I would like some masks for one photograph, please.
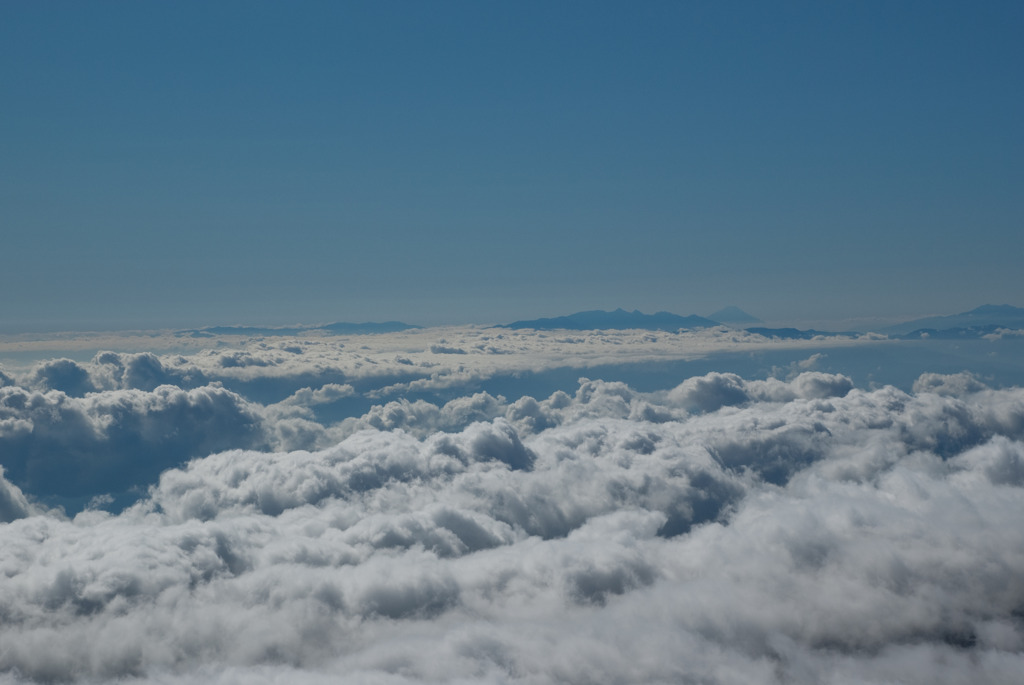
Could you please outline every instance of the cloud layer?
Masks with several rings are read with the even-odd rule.
[[[691,682],[696,683],[1017,682],[1024,660],[1024,389],[993,390],[970,377],[922,377],[916,392],[856,389],[842,376],[805,371],[788,381],[714,374],[688,379],[672,390],[642,394],[624,384],[582,379],[575,393],[509,401],[482,393],[441,404],[398,400],[331,428],[338,441],[327,449],[272,452],[233,448],[164,472],[146,498],[118,515],[88,509],[72,519],[43,510],[5,477],[0,487],[0,566],[0,676],[4,681],[247,682],[451,682]],[[73,399],[65,389],[2,388],[20,405],[78,426],[83,435],[114,442],[124,417],[149,417],[156,433],[202,404],[228,433],[252,425],[266,443],[274,417],[221,387],[110,390]],[[351,392],[334,386],[280,403],[278,419],[309,420],[289,412]]]
[[[604,363],[683,358],[722,349],[778,347],[764,338],[723,328],[692,333],[633,331],[587,331],[565,336],[465,327],[404,332],[370,337],[338,336],[264,338],[222,337],[203,341],[211,347],[190,350],[189,354],[99,351],[88,362],[64,358],[46,359],[16,371],[0,373],[0,464],[6,468],[7,478],[27,492],[76,512],[93,497],[112,497],[120,505],[144,493],[162,471],[216,451],[245,448],[272,451],[326,448],[360,428],[403,427],[419,435],[438,430],[456,430],[475,420],[489,420],[507,414],[520,431],[554,425],[551,417],[536,413],[537,400],[520,397],[526,390],[512,389],[513,410],[501,395],[478,392],[487,380]],[[577,374],[570,368],[562,386],[570,392]]]

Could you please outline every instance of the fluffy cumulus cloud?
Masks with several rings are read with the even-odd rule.
[[[709,373],[664,392],[640,393],[624,384],[583,378],[575,392],[510,400],[481,393],[438,404],[400,399],[329,427],[315,423],[310,407],[354,392],[340,384],[310,389],[272,407],[253,406],[222,387],[120,387],[73,396],[71,386],[52,387],[68,370],[55,367],[40,375],[36,388],[5,387],[4,435],[25,435],[58,422],[75,428],[76,443],[152,434],[173,442],[172,425],[192,425],[205,415],[213,425],[190,451],[222,449],[212,436],[252,434],[264,446],[273,422],[306,422],[334,436],[327,448],[269,451],[242,444],[164,471],[143,499],[118,514],[88,508],[73,517],[39,507],[7,470],[0,484],[0,682],[323,683],[338,681],[382,683],[903,683],[1018,682],[1024,660],[1024,389],[993,390],[968,377],[923,377],[913,394],[890,387],[859,389],[843,376],[806,371],[785,382]]]
[[[74,497],[123,490],[155,478],[163,470],[190,458],[230,447],[264,445],[265,439],[260,413],[237,395],[214,385],[188,390],[164,384],[151,392],[139,390],[118,390],[73,397],[60,390],[37,391],[16,386],[0,387],[0,445],[8,477],[29,492]]]

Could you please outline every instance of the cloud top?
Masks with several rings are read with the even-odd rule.
[[[640,393],[623,384],[582,378],[576,393],[509,401],[481,393],[442,404],[392,402],[339,429],[342,439],[328,449],[271,452],[240,448],[205,456],[163,473],[146,498],[118,515],[87,509],[72,519],[36,508],[5,476],[0,482],[0,544],[1,678],[14,682],[125,680],[129,682],[324,682],[339,675],[365,682],[753,682],[757,683],[1013,681],[1024,664],[1024,543],[1017,532],[1024,510],[1024,390],[993,390],[964,378],[924,378],[919,392],[856,389],[843,377],[806,371],[785,382],[714,373],[687,380],[668,392]],[[103,393],[76,399],[58,390],[17,395],[25,405],[65,413],[94,441],[114,435],[127,416],[158,433],[198,405],[211,412],[213,426],[268,425],[224,389],[173,390],[160,385],[152,391],[117,390],[122,416]],[[332,386],[311,401],[349,392]]]

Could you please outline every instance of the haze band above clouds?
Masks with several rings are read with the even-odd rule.
[[[805,372],[788,381],[713,374],[691,378],[669,391],[642,394],[621,383],[582,379],[576,393],[508,401],[482,393],[438,405],[399,399],[334,427],[341,442],[315,451],[226,451],[165,472],[146,498],[118,515],[88,509],[71,519],[41,509],[7,480],[0,482],[0,509],[11,522],[0,527],[0,671],[4,680],[166,682],[333,682],[340,674],[354,682],[709,682],[713,683],[1016,682],[1024,665],[1024,442],[1024,389],[991,390],[970,375],[921,377],[913,394],[890,387],[862,390],[840,375]],[[294,420],[295,402],[264,408],[214,385],[186,390],[159,386],[150,391],[118,389],[119,404],[99,393],[72,398],[53,391],[1,388],[37,420],[48,413],[112,442],[131,416],[158,433],[197,406],[214,408],[212,426],[254,431],[266,445],[273,419]],[[7,416],[3,429],[15,436],[19,418]],[[350,392],[341,387],[322,390],[321,398]]]

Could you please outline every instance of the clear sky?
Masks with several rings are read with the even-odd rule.
[[[964,2],[140,2],[3,2],[0,7],[0,328],[185,325],[399,319],[414,323],[493,322],[619,307],[704,314],[733,303],[767,320],[903,316],[960,312],[986,302],[1024,305],[1024,2]]]

